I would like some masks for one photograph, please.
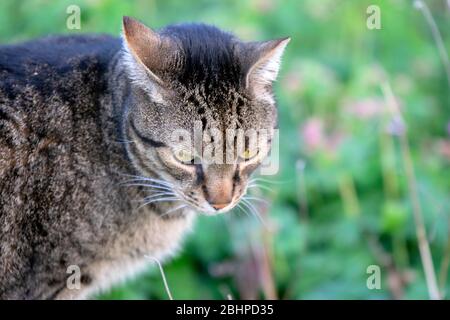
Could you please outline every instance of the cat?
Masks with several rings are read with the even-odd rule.
[[[176,154],[171,136],[178,128],[190,133],[195,123],[200,123],[203,132],[213,128],[272,129],[277,127],[277,110],[271,85],[278,75],[281,57],[290,38],[258,42],[243,42],[233,35],[212,26],[200,24],[170,25],[156,32],[135,19],[123,17],[123,38],[101,35],[53,36],[0,47],[0,299],[85,299],[144,270],[155,259],[163,261],[176,254],[186,233],[191,230],[196,216],[200,213],[211,215],[227,212],[237,204],[246,191],[250,176],[268,153],[260,152],[250,156],[247,149],[231,163],[205,163],[185,145]],[[78,278],[74,278],[71,270],[79,270]]]

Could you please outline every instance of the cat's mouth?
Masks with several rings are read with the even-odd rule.
[[[234,201],[224,207],[220,209],[216,209],[211,206],[207,210],[203,210],[201,213],[205,215],[211,216],[228,212],[230,211],[237,205],[238,201]]]
[[[180,199],[189,207],[200,214],[210,216],[221,214],[228,212],[235,208],[239,203],[243,195],[239,195],[236,199],[234,199],[228,204],[219,208],[215,207],[206,201],[204,203],[200,203],[183,194],[179,194]]]
[[[208,204],[204,205],[201,205],[187,201],[188,200],[183,200],[186,204],[194,210],[203,215],[212,216],[225,213],[230,211],[235,208],[239,201],[235,201],[220,209],[216,209],[212,207],[212,206]]]

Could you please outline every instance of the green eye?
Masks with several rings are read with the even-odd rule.
[[[194,159],[194,155],[190,150],[186,149],[181,149],[174,152],[174,154],[175,158],[179,161],[185,164],[191,164],[193,159]]]
[[[240,157],[245,160],[249,160],[253,158],[258,154],[258,150],[256,149],[251,149],[247,148],[241,153]]]

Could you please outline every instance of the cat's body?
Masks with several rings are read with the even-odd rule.
[[[120,49],[120,40],[116,38],[80,36],[76,37],[54,37],[0,49],[0,292],[0,298],[50,298],[86,295],[78,290],[66,290],[67,269],[71,265],[80,266],[82,288],[104,286],[118,277],[123,278],[140,268],[145,255],[153,255],[159,259],[166,253],[173,252],[181,235],[190,224],[190,219],[185,216],[169,219],[160,218],[147,207],[136,211],[132,200],[138,199],[137,191],[119,184],[125,178],[119,174],[134,174],[124,151],[124,144],[119,133],[120,112],[114,111],[126,98],[127,89],[119,87],[114,82],[126,83],[114,58]]]
[[[125,30],[127,50],[123,52],[121,39],[105,36],[78,36],[52,37],[16,45],[0,47],[0,299],[16,299],[83,298],[139,271],[152,262],[151,257],[161,260],[175,253],[182,237],[191,226],[194,218],[194,207],[203,210],[222,210],[224,201],[238,201],[249,173],[229,166],[192,166],[177,162],[169,152],[162,130],[169,132],[177,127],[164,119],[176,118],[181,107],[167,101],[161,112],[161,97],[170,102],[167,86],[158,87],[160,82],[167,81],[164,73],[147,67],[133,38],[138,30],[142,36],[142,25],[128,21]],[[138,201],[149,195],[149,188],[156,188],[165,199],[144,206]],[[77,267],[81,273],[80,290],[68,286],[68,278],[76,286],[76,280],[70,279]],[[197,100],[204,99],[207,109],[209,96],[217,100],[218,94],[208,95],[203,89]],[[177,125],[189,127],[191,117],[187,113]],[[209,44],[216,51],[225,50],[221,42]],[[141,83],[146,75],[151,86],[147,88]],[[271,116],[268,126],[273,126],[277,120]],[[176,83],[188,95],[184,83]],[[209,31],[221,35],[215,28]],[[238,94],[226,92],[235,98]],[[219,83],[226,87],[225,79]],[[190,205],[179,206],[187,201]],[[137,186],[146,183],[148,187]]]

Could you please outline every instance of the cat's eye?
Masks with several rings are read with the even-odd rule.
[[[258,152],[257,148],[249,149],[251,148],[247,148],[240,154],[240,158],[246,161],[247,161],[255,157],[258,153]]]
[[[187,149],[179,149],[174,152],[174,155],[176,159],[184,164],[193,164],[195,155],[194,154],[194,153]]]

